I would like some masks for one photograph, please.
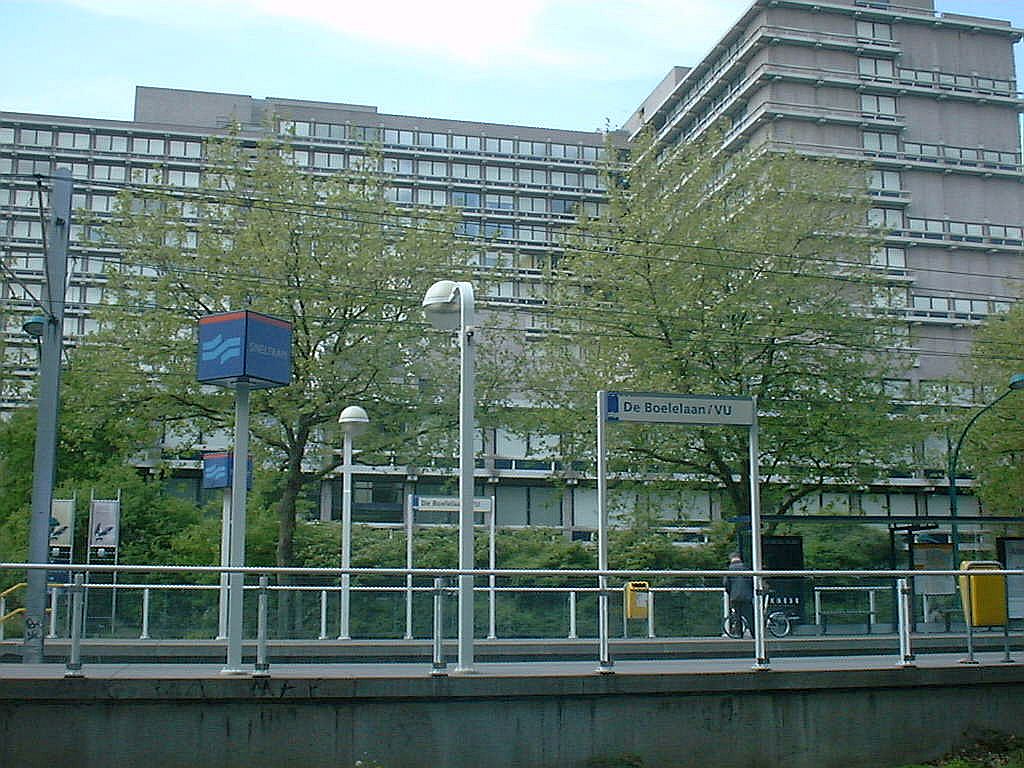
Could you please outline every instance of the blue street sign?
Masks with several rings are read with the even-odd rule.
[[[203,468],[202,485],[203,489],[227,488],[231,487],[233,474],[233,454],[228,452],[203,453]],[[247,476],[246,481],[247,489],[251,490],[252,480],[252,463],[250,458],[247,463]]]
[[[229,387],[244,382],[251,388],[269,388],[290,384],[292,366],[291,345],[292,327],[287,321],[246,310],[207,316],[199,320],[199,345],[197,367],[197,381]]]

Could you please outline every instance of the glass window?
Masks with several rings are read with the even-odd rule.
[[[512,195],[487,194],[485,197],[485,207],[494,210],[513,210],[514,203],[514,199]]]
[[[48,175],[50,172],[50,163],[46,160],[38,160],[21,158],[16,161],[16,173],[26,175],[35,175],[33,174]]]
[[[95,149],[104,152],[112,152],[123,153],[127,151],[127,136],[96,135],[95,140]]]
[[[485,151],[490,153],[507,154],[512,154],[514,151],[514,141],[510,139],[486,138],[485,143]]]
[[[869,172],[869,187],[874,190],[878,190],[897,191],[901,189],[900,173],[898,171],[880,170],[873,170]]]
[[[164,154],[165,144],[164,140],[160,139],[140,137],[136,137],[132,139],[132,152],[136,154],[159,155]]]
[[[124,166],[98,164],[93,166],[93,178],[97,180],[112,181],[124,181],[126,177],[126,170]]]
[[[57,161],[55,168],[62,168],[70,170],[74,179],[89,179],[89,165],[86,163],[71,163],[64,161]]]
[[[879,152],[894,153],[897,151],[898,141],[896,134],[865,131],[863,135],[863,144],[864,148],[870,151]]]
[[[480,152],[481,147],[481,141],[480,137],[474,136],[452,135],[452,148],[457,150],[472,151]]]
[[[60,132],[58,135],[58,147],[66,149],[85,150],[90,149],[90,137],[88,133]]]
[[[184,187],[199,187],[200,175],[198,171],[175,170],[169,170],[167,178],[169,184],[173,186]]]
[[[24,145],[46,147],[52,146],[53,140],[53,135],[51,131],[45,130],[23,128],[21,131],[21,143]]]
[[[14,144],[14,129],[10,127],[0,127],[0,144]]]
[[[523,184],[540,185],[546,185],[547,181],[547,171],[539,169],[520,168],[518,171],[519,183]]]
[[[170,140],[168,144],[169,148],[169,154],[174,157],[197,158],[201,157],[201,143],[193,141]]]
[[[481,179],[481,167],[478,165],[458,163],[452,163],[452,175],[454,178],[477,179]]]
[[[579,188],[580,183],[580,174],[573,172],[551,171],[551,186]]]
[[[417,189],[416,204],[434,206],[445,206],[447,203],[445,190]]]
[[[863,112],[884,115],[896,115],[896,101],[895,97],[872,94],[861,94],[861,108]]]
[[[421,161],[417,161],[417,172],[420,176],[443,177],[447,176],[447,163],[438,161]]]
[[[545,213],[547,210],[547,202],[544,198],[530,197],[518,197],[518,210],[522,212],[537,213]]]
[[[492,181],[507,182],[511,183],[514,179],[514,168],[507,166],[485,166],[485,176],[487,180]]]
[[[481,198],[480,194],[474,192],[454,191],[452,194],[452,205],[463,208],[469,208],[476,209],[480,207]]]
[[[876,40],[892,40],[892,30],[891,25],[885,23],[869,21],[859,20],[856,23],[856,34],[858,37]]]

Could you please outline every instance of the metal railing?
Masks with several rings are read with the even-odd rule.
[[[810,579],[892,579],[892,585],[814,585],[815,621],[819,624],[823,614],[821,602],[822,594],[867,592],[869,600],[868,623],[877,623],[876,592],[895,593],[897,664],[913,664],[912,636],[914,623],[912,605],[912,577],[925,575],[919,570],[863,571],[829,570],[789,571],[622,571],[527,569],[519,570],[485,569],[467,570],[428,568],[297,568],[190,566],[94,565],[64,565],[59,568],[70,573],[70,581],[51,590],[51,638],[55,636],[58,590],[65,590],[70,596],[69,646],[66,664],[67,676],[82,675],[81,646],[84,630],[85,598],[87,590],[127,589],[141,592],[140,639],[150,639],[150,601],[154,591],[220,590],[218,584],[85,583],[88,575],[104,573],[196,576],[237,572],[259,580],[245,588],[257,594],[256,621],[256,675],[267,675],[269,593],[289,591],[318,592],[320,601],[320,640],[328,640],[328,595],[341,589],[334,585],[269,585],[272,576],[317,578],[322,581],[337,579],[342,575],[432,580],[424,585],[352,585],[352,591],[371,593],[424,593],[433,597],[431,638],[433,642],[432,674],[446,674],[443,650],[443,596],[454,588],[449,586],[460,574],[498,579],[566,579],[576,583],[556,586],[479,586],[479,592],[522,594],[564,594],[568,600],[569,639],[578,639],[577,602],[579,595],[622,596],[625,583],[634,579],[677,581],[698,579],[719,582],[725,576],[759,576],[765,579],[787,578]],[[655,638],[654,596],[677,593],[718,595],[723,617],[728,614],[728,602],[720,586],[652,585],[648,592],[647,638]],[[597,620],[598,670],[607,673],[612,666],[606,625]],[[53,564],[0,563],[0,571],[55,570]],[[984,576],[1024,576],[1024,570],[985,570]],[[959,576],[961,571],[927,571],[928,576]],[[609,579],[622,582],[624,586],[586,586],[587,580],[597,585]],[[764,668],[763,660],[755,659],[755,668]],[[1009,659],[1008,625],[1006,655]]]

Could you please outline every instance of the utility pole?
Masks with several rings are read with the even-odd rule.
[[[52,500],[56,473],[56,453],[60,374],[72,191],[71,172],[65,169],[58,169],[53,176],[50,194],[50,217],[46,224],[45,282],[42,297],[43,308],[46,314],[41,343],[35,448],[34,455],[32,501],[29,531],[28,563],[47,564]],[[40,569],[28,570],[27,582],[23,660],[26,664],[43,662],[47,571]]]

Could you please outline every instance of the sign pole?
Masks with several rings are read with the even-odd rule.
[[[231,538],[231,491],[228,487],[222,490],[221,544],[220,555],[220,566],[225,567],[230,566]],[[227,572],[220,572],[219,577],[220,588],[219,593],[219,615],[217,640],[227,639],[228,608],[229,602],[229,576]]]
[[[405,513],[406,545],[406,568],[410,570],[413,568],[414,538],[414,495],[408,495]],[[406,573],[406,620],[405,639],[413,639],[413,628],[412,624],[413,612],[413,577],[411,573]]]
[[[230,567],[243,567],[245,560],[246,496],[247,463],[249,448],[250,393],[247,383],[238,383],[236,387],[234,452],[231,492],[230,539]],[[244,674],[242,667],[242,636],[244,581],[244,574],[232,571],[229,576],[228,627],[228,644],[226,664],[221,674]]]
[[[597,392],[597,483],[598,505],[598,568],[601,572],[608,570],[608,510],[607,487],[606,442],[606,424],[608,416],[606,391],[602,390]],[[607,578],[603,573],[599,577],[599,662],[598,673],[612,673],[613,662],[610,658],[608,633],[609,627]]]
[[[752,556],[752,565],[755,572],[762,570],[762,550],[759,485],[759,460],[757,404],[753,397],[752,419],[749,431],[749,467]],[[765,642],[765,607],[763,599],[764,581],[760,575],[754,575],[754,591],[755,595],[754,606],[755,669],[767,669],[768,661]]]

